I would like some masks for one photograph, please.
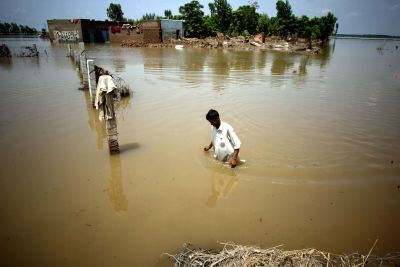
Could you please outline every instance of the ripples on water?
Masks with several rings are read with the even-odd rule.
[[[380,252],[398,249],[398,239],[393,233],[400,222],[397,185],[400,175],[400,92],[399,88],[400,52],[394,48],[395,42],[388,42],[382,51],[375,50],[382,41],[336,40],[321,55],[288,54],[284,53],[195,49],[122,48],[116,45],[86,45],[87,54],[99,65],[119,75],[132,86],[133,96],[118,105],[118,129],[122,153],[114,157],[108,156],[104,125],[97,120],[97,113],[90,108],[88,93],[77,90],[80,84],[75,67],[65,55],[67,45],[10,38],[7,42],[13,51],[23,44],[37,43],[41,58],[16,58],[0,61],[1,92],[0,107],[0,144],[4,151],[1,162],[1,212],[5,217],[0,236],[1,251],[6,251],[8,263],[23,263],[10,248],[19,248],[26,252],[35,247],[38,257],[27,258],[27,262],[39,263],[44,258],[48,266],[60,265],[59,259],[65,258],[65,265],[82,265],[110,264],[140,266],[166,263],[158,258],[162,252],[176,253],[185,241],[211,247],[219,240],[268,246],[284,243],[293,248],[311,246],[339,252],[370,248],[369,240],[380,237]],[[223,119],[234,126],[243,144],[240,156],[248,162],[233,170],[213,160],[210,154],[203,154],[202,147],[210,141],[210,126],[204,116],[211,107],[217,109]],[[70,252],[73,246],[83,253]],[[26,229],[25,219],[30,226]]]

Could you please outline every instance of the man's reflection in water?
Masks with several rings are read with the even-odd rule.
[[[123,214],[127,212],[128,206],[128,201],[126,195],[124,194],[123,187],[122,178],[121,163],[119,154],[115,154],[109,156],[110,162],[110,175],[109,186],[106,190],[108,196],[113,206],[114,210],[118,213]]]
[[[213,183],[212,193],[209,197],[206,203],[207,207],[213,207],[216,205],[218,198],[227,198],[232,191],[236,185],[239,179],[236,175],[234,171],[227,167],[220,164],[217,168],[212,175],[212,179]]]

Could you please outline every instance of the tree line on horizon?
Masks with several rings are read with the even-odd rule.
[[[0,22],[0,33],[3,34],[37,34],[38,32],[36,28],[27,26],[28,25],[19,25],[16,23]]]
[[[210,15],[205,15],[203,11],[204,6],[200,4],[197,0],[192,1],[180,6],[178,15],[173,15],[171,10],[164,10],[164,16],[159,16],[154,13],[146,13],[139,20],[124,18],[120,4],[111,3],[107,10],[107,14],[110,19],[114,21],[127,21],[137,25],[146,20],[167,18],[172,19],[184,20],[184,29],[188,37],[200,37],[214,36],[218,31],[229,36],[237,36],[241,35],[246,36],[260,33],[264,36],[279,36],[283,38],[288,38],[293,36],[307,39],[311,42],[312,39],[318,39],[322,41],[327,41],[330,35],[336,34],[339,26],[337,19],[331,11],[325,16],[310,18],[305,15],[299,17],[294,15],[288,0],[277,0],[276,5],[277,15],[274,17],[270,17],[265,13],[258,13],[259,3],[255,0],[249,0],[248,5],[241,5],[234,11],[227,0],[215,0],[208,4]]]

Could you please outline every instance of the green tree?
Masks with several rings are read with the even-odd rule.
[[[284,2],[283,0],[279,0],[276,2],[277,18],[278,18],[287,20],[291,18],[293,14],[292,13],[291,6],[287,0]]]
[[[181,14],[183,19],[185,20],[184,25],[185,30],[188,32],[189,36],[194,36],[199,37],[202,33],[204,31],[204,27],[203,20],[204,12],[202,11],[203,5],[201,5],[198,1],[194,0],[184,5],[179,7],[179,11]]]
[[[171,19],[173,16],[172,15],[172,11],[170,10],[166,10],[164,11],[164,15],[167,19]]]
[[[216,28],[214,29],[221,32],[225,34],[228,30],[230,26],[231,22],[232,12],[232,8],[229,3],[225,0],[214,0],[214,2],[213,3],[209,3],[209,10],[210,8],[212,26]]]
[[[243,34],[245,30],[248,34],[252,34],[256,33],[258,22],[258,15],[254,6],[244,5],[246,6],[240,6],[237,10],[233,12],[233,20],[231,26],[232,33],[233,32],[237,32],[235,33]]]
[[[276,23],[279,25],[278,29],[279,27],[278,35],[280,35],[284,37],[287,37],[290,33],[294,33],[297,32],[296,18],[292,13],[291,6],[288,1],[278,0],[276,4],[277,16],[276,15],[277,21]]]
[[[258,32],[262,34],[262,41],[265,42],[265,36],[270,34],[270,21],[268,15],[264,13],[264,14],[259,15],[258,19],[257,30]]]
[[[142,21],[147,20],[153,20],[157,18],[155,17],[157,17],[155,13],[145,13],[142,17]]]
[[[328,40],[329,36],[333,34],[334,32],[335,26],[337,19],[331,12],[327,12],[329,13],[325,16],[322,16],[319,20],[320,35],[319,38],[321,41],[325,42]]]
[[[5,24],[0,22],[0,33],[8,33],[8,29],[6,28]]]
[[[206,36],[216,35],[215,34],[215,25],[213,21],[209,15],[207,15],[203,17],[203,29],[202,34]]]
[[[282,25],[280,24],[280,20],[276,17],[272,17],[269,22],[269,31],[271,35],[280,35],[280,33],[282,30]]]
[[[10,33],[11,31],[11,24],[6,22],[5,21],[4,26],[6,30],[6,33]]]
[[[21,31],[20,32],[20,27],[15,23],[11,23],[11,25],[10,32],[13,33],[20,33]]]
[[[298,31],[299,37],[301,37],[307,39],[308,43],[308,48],[312,49],[311,48],[312,46],[313,28],[313,24],[307,16],[303,15],[302,17],[298,18],[297,17]]]
[[[29,27],[27,26],[25,26],[21,24],[19,25],[20,33],[24,33],[25,34],[29,32]]]
[[[110,3],[109,7],[107,9],[107,16],[111,19],[109,20],[116,21],[122,21],[123,19],[123,15],[124,13],[122,11],[121,5],[119,4]]]

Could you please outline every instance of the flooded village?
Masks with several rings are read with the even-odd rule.
[[[179,5],[179,16],[166,9],[164,16],[145,14],[141,20],[126,19],[119,4],[107,4],[107,19],[74,18],[46,15],[46,25],[40,33],[20,24],[18,35],[15,26],[0,20],[0,91],[0,144],[3,150],[0,162],[0,266],[364,266],[398,266],[400,262],[400,90],[400,40],[395,36],[364,38],[337,34],[342,17],[328,11],[319,17],[295,16],[288,1],[275,0],[276,16],[264,14],[257,1],[249,1],[233,8],[226,0],[213,0],[208,5],[211,14],[204,14],[204,2],[193,1]],[[218,142],[213,136],[220,133],[221,125],[233,127],[226,141],[236,152],[223,160],[218,160]],[[208,116],[213,109],[218,110],[220,127]]]

